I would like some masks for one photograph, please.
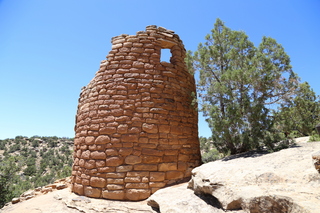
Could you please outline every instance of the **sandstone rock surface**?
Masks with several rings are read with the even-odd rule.
[[[78,212],[87,213],[101,213],[105,212],[112,213],[157,213],[151,207],[146,204],[146,201],[134,202],[125,202],[106,200],[99,199],[95,199],[77,195],[71,192],[71,188],[66,188],[61,190],[55,191],[35,197],[29,200],[24,201],[16,204],[10,204],[6,206],[0,210],[1,213],[40,213],[38,212],[47,213],[80,213]]]
[[[209,204],[205,202],[209,200],[203,200],[204,197],[201,198],[194,194],[193,190],[187,188],[187,183],[174,186],[159,190],[151,196],[148,200],[148,205],[149,205],[157,209],[161,212],[180,213],[189,213],[187,212],[198,213],[202,212],[211,213],[223,213],[224,211],[220,209],[215,207],[215,205],[220,205],[214,202],[209,203]]]
[[[275,213],[280,212],[298,213],[310,212],[315,213],[320,212],[320,175],[315,169],[312,160],[312,154],[320,149],[320,142],[306,143],[307,138],[303,138],[298,141],[297,146],[269,154],[242,154],[206,164],[196,168],[192,172],[193,176],[188,186],[198,194],[208,194],[217,198],[224,210],[242,209],[248,212],[271,212]]]

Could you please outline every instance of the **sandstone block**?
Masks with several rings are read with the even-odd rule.
[[[112,49],[117,49],[122,47],[124,45],[121,43],[116,44],[112,45]]]
[[[101,189],[99,188],[94,188],[89,186],[85,186],[84,189],[84,195],[88,197],[99,198],[101,195]]]
[[[132,171],[127,173],[127,177],[149,177],[149,172],[140,172]]]
[[[177,162],[178,156],[176,155],[164,155],[163,158],[163,162]]]
[[[138,142],[138,135],[134,134],[125,134],[121,136],[121,141],[126,142]]]
[[[83,151],[81,155],[81,158],[84,159],[90,159],[90,153],[92,153],[88,150],[84,151]]]
[[[165,153],[161,150],[158,150],[146,148],[144,148],[142,150],[142,154],[144,155],[157,156],[161,156]]]
[[[185,162],[178,162],[178,171],[186,171],[188,168],[188,164]]]
[[[180,161],[187,161],[185,162],[189,161],[190,157],[189,155],[179,154],[178,159]]]
[[[110,172],[106,174],[106,178],[116,178],[114,179],[124,178],[126,174],[127,173],[119,173],[121,172],[115,173]]]
[[[123,184],[124,183],[124,179],[120,179],[108,178],[107,181],[108,184]]]
[[[109,166],[105,167],[98,168],[98,172],[102,173],[109,172],[115,172],[115,167],[107,167]]]
[[[161,162],[161,160],[162,158],[158,156],[143,156],[142,161],[142,163],[147,164],[152,163],[150,164],[157,163]]]
[[[142,181],[140,180],[142,180],[140,176],[136,176],[138,177],[125,177],[124,182],[129,183],[127,182],[138,183]]]
[[[133,47],[132,49],[131,47],[131,51],[135,53],[143,53],[144,52],[144,48]]]
[[[106,135],[101,135],[97,137],[95,141],[95,144],[106,144],[110,142],[110,137]]]
[[[94,160],[86,160],[85,163],[84,167],[87,169],[92,169],[96,167],[95,162]]]
[[[126,198],[133,201],[143,200],[149,197],[151,193],[152,192],[148,189],[128,189],[126,192]]]
[[[124,189],[124,185],[110,184],[108,184],[107,187],[108,190],[111,191]]]
[[[103,129],[102,127],[99,131],[99,134],[103,134],[101,135],[106,134],[112,134],[116,132],[117,131],[116,127],[105,127]],[[119,107],[119,105],[116,107],[114,108],[117,108]]]
[[[123,190],[119,190],[115,191],[104,190],[102,193],[102,197],[107,199],[118,200],[124,200],[125,196],[125,192]]]
[[[170,133],[170,126],[168,125],[159,125],[159,132],[164,133]]]
[[[95,137],[91,136],[87,136],[85,139],[86,146],[87,145],[95,144],[94,143]]]
[[[177,163],[163,163],[159,164],[159,171],[164,171],[177,170]]]
[[[105,160],[96,160],[96,167],[100,168],[98,167],[104,167],[106,163]]]
[[[142,130],[148,133],[158,133],[158,126],[155,124],[151,124],[143,123],[142,126]]]
[[[163,182],[150,182],[149,185],[150,187],[155,188],[161,188],[165,186],[167,184]]]
[[[180,150],[175,149],[177,150],[173,149],[167,149],[164,151],[165,155],[178,155],[179,151]]]
[[[119,150],[119,154],[122,156],[127,156],[131,154],[133,150],[132,148],[122,148]]]
[[[150,181],[164,181],[165,179],[165,172],[150,172]]]
[[[104,152],[98,151],[93,151],[95,152],[91,152],[91,158],[94,159],[106,159],[106,154]]]
[[[155,164],[136,164],[138,165],[134,165],[134,170],[137,171],[156,171],[158,170],[158,166]]]
[[[170,131],[170,133],[177,135],[179,135],[183,134],[183,131],[181,127],[177,126],[171,126]]]
[[[84,186],[89,186],[90,185],[90,181],[87,179],[82,179],[82,183],[80,183]]]
[[[142,160],[140,156],[130,155],[125,158],[125,163],[128,164],[135,165],[133,164],[138,164],[142,162]]]
[[[105,151],[106,155],[111,156],[118,156],[119,153],[118,153],[117,149],[113,148],[110,148]]]
[[[126,124],[120,124],[117,128],[117,132],[123,134],[127,133],[128,131],[128,125]]]
[[[95,177],[91,177],[90,180],[90,185],[93,187],[97,187],[102,188],[106,186],[106,179],[104,178]]]
[[[116,172],[125,172],[132,171],[133,170],[133,166],[131,165],[121,165],[123,166],[119,166],[116,168]]]
[[[130,189],[145,189],[149,188],[149,185],[146,183],[126,183],[125,188]]]
[[[84,190],[83,186],[81,184],[73,183],[72,187],[72,191],[76,193],[81,195],[82,193],[83,195],[83,190]]]
[[[108,157],[106,160],[106,165],[109,166],[118,166],[122,164],[123,163],[123,159],[119,157]]]
[[[182,179],[184,176],[183,172],[177,171],[167,171],[166,174],[166,178],[167,180],[178,179]]]

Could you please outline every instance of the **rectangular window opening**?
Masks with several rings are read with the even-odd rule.
[[[170,49],[161,49],[161,56],[160,61],[162,61],[170,63],[170,59],[172,55]]]

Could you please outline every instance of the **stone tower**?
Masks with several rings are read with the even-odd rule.
[[[74,147],[74,161],[72,175],[73,185],[72,192],[90,197],[120,200],[142,200],[147,198],[158,189],[188,179],[191,175],[191,170],[200,164],[200,156],[197,120],[197,111],[192,103],[195,92],[195,79],[188,71],[184,62],[185,54],[185,48],[178,35],[170,30],[152,25],[146,27],[146,31],[140,31],[135,35],[122,35],[112,38],[112,49],[107,56],[107,60],[102,61],[99,70],[89,84],[81,90],[76,119]],[[161,49],[169,49],[172,55],[169,62],[160,62]]]

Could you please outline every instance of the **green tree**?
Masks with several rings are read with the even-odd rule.
[[[301,83],[296,91],[296,94],[292,97],[285,100],[281,105],[278,112],[275,117],[277,120],[277,127],[282,131],[288,136],[293,132],[295,133],[294,137],[305,136],[310,136],[315,128],[315,127],[320,121],[320,104],[319,97],[315,93],[307,82],[303,82],[305,83]]]
[[[2,208],[3,207],[5,203],[9,202],[14,196],[14,190],[12,190],[12,182],[15,178],[17,171],[19,171],[21,166],[19,163],[21,158],[12,156],[0,162],[0,208]]]
[[[212,161],[214,161],[221,158],[222,156],[214,146],[213,146],[211,138],[201,137],[199,139],[200,143],[200,147],[202,159],[203,162],[206,163]]]
[[[263,37],[261,44],[257,47],[249,40],[247,35],[241,31],[234,31],[226,27],[220,19],[217,20],[211,33],[206,36],[206,41],[204,44],[200,43],[196,52],[192,56],[189,50],[186,60],[187,65],[191,72],[200,71],[200,80],[198,83],[198,91],[201,101],[201,110],[206,117],[212,132],[212,137],[215,147],[221,152],[235,154],[253,149],[264,143],[270,144],[270,140],[265,140],[273,129],[272,105],[278,104],[285,98],[292,95],[296,87],[298,80],[297,76],[292,70],[289,57],[285,52],[282,46],[273,39],[269,37]]]

